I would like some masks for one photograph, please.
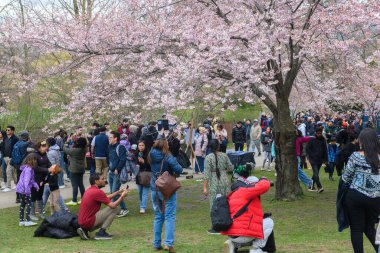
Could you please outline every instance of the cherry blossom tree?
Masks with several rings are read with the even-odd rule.
[[[298,183],[295,151],[295,129],[290,116],[290,106],[296,104],[311,108],[323,108],[328,100],[341,101],[351,99],[368,102],[367,92],[371,93],[371,104],[375,105],[378,100],[379,26],[380,3],[376,0],[361,1],[357,0],[296,0],[238,0],[234,1],[220,0],[176,0],[137,1],[95,0],[80,11],[76,5],[64,7],[53,0],[43,6],[30,4],[26,10],[24,23],[20,26],[20,17],[12,15],[5,17],[0,27],[4,32],[3,40],[25,43],[39,49],[44,54],[69,54],[66,60],[52,67],[48,73],[38,73],[43,76],[65,72],[75,67],[87,85],[74,91],[72,101],[58,118],[56,123],[68,116],[73,119],[90,118],[94,115],[104,115],[111,110],[118,111],[125,107],[137,114],[142,107],[146,110],[162,108],[166,110],[191,109],[200,98],[207,102],[206,107],[221,103],[234,108],[242,101],[253,103],[258,97],[273,113],[275,125],[276,163],[276,198],[293,200],[303,192]]]

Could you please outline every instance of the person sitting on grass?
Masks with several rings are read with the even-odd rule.
[[[273,248],[275,248],[274,239],[272,235],[274,224],[273,220],[263,213],[260,196],[267,192],[269,190],[271,183],[267,178],[263,178],[259,179],[253,176],[249,176],[249,167],[244,167],[246,168],[233,171],[240,177],[231,185],[231,192],[228,197],[228,200],[231,217],[235,216],[246,204],[248,208],[235,220],[233,222],[230,228],[226,231],[221,232],[222,235],[228,235],[229,239],[225,243],[226,253],[231,253],[235,252],[235,244],[251,246],[249,253],[274,252]]]
[[[97,173],[90,175],[90,180],[91,187],[87,189],[82,199],[78,216],[78,222],[80,226],[77,231],[82,240],[90,240],[88,232],[101,228],[96,234],[95,239],[96,240],[112,239],[112,236],[107,233],[106,231],[111,225],[118,212],[118,206],[124,199],[128,193],[128,189],[121,189],[107,196],[101,189],[106,186],[104,176]],[[117,195],[121,196],[114,202],[110,201]],[[100,211],[102,203],[108,206]]]

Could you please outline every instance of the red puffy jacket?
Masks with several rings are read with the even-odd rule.
[[[252,199],[247,211],[242,214],[241,216],[234,220],[232,226],[228,230],[221,233],[222,235],[235,236],[242,236],[263,239],[263,212],[261,204],[260,196],[269,190],[270,186],[269,180],[263,179],[256,183],[255,186],[247,188],[241,187],[237,190],[232,192],[227,196],[228,200],[230,209],[231,217],[235,215],[238,211]]]

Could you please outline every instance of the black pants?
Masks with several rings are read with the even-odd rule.
[[[73,202],[77,202],[78,188],[79,188],[81,195],[81,197],[83,197],[85,190],[85,188],[83,182],[83,177],[84,173],[70,173],[71,178],[71,182],[72,186],[73,196],[72,200]]]
[[[42,198],[44,190],[44,185],[42,185],[41,187],[40,182],[37,182],[38,186],[39,184],[39,189],[38,191],[33,187],[31,191],[31,202],[42,201]]]
[[[306,169],[307,169],[306,156],[302,155],[301,156],[301,168]]]
[[[14,166],[16,170],[17,178],[17,182],[19,182],[20,176],[21,174],[20,165],[14,165]],[[16,201],[19,200],[21,200],[21,196],[20,195],[22,194],[16,193]]]
[[[334,172],[335,164],[335,162],[329,162],[329,167],[328,172],[330,177],[332,177]]]
[[[313,178],[313,187],[315,182],[315,184],[316,184],[318,188],[322,188],[322,187],[319,177],[319,172],[322,165],[323,164],[311,164],[313,173],[312,180]]]
[[[364,253],[363,246],[363,233],[365,234],[376,251],[377,253],[379,245],[375,245],[375,240],[376,234],[375,225],[378,221],[378,217],[380,213],[380,198],[370,198],[362,194],[355,190],[350,189],[346,196],[346,204],[347,206],[350,225],[351,236],[351,240],[353,247],[355,253]]]
[[[377,252],[379,246],[375,244],[375,239],[376,235],[375,224],[379,221],[380,207],[380,198],[370,198],[359,192],[355,190],[350,189],[347,194],[346,199],[346,203],[348,211],[348,216],[350,221],[351,239],[352,246],[355,253],[363,253],[363,233],[364,233]]]
[[[243,151],[244,145],[244,143],[235,143],[235,151]]]
[[[30,221],[31,202],[31,197],[27,195],[21,194],[19,194],[21,200],[20,207],[20,222],[24,221],[24,211],[26,206],[26,214],[25,212],[26,217],[26,221]]]

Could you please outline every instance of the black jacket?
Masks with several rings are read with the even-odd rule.
[[[154,127],[149,127],[147,132],[146,133],[146,134],[141,137],[144,142],[146,146],[146,148],[149,152],[152,147],[154,143],[158,136],[158,132],[156,128]]]
[[[337,196],[336,205],[336,214],[338,226],[338,231],[341,232],[345,229],[349,227],[349,220],[346,203],[346,195],[348,191],[349,187],[344,183],[342,179],[340,179]]]
[[[68,213],[70,212],[60,211],[61,212],[56,212],[51,216],[46,218],[35,231],[34,234],[35,237],[47,237],[59,239],[64,239],[78,236],[77,229],[80,227],[78,223],[78,218],[76,214]]]
[[[151,171],[151,167],[148,161],[148,152],[143,152],[145,153],[139,153],[138,152],[137,157],[141,157],[144,161],[144,163],[140,163],[137,158],[137,163],[140,167],[139,166],[139,171],[146,171],[150,172]]]
[[[311,164],[321,164],[327,162],[328,158],[327,149],[327,143],[325,139],[326,138],[312,138],[308,143],[306,148],[306,152],[308,157]]]
[[[232,142],[235,143],[245,143],[246,141],[245,128],[243,126],[239,128],[236,126],[235,126],[232,131]]]
[[[170,137],[168,141],[169,143],[169,149],[171,153],[174,157],[178,157],[180,148],[180,140],[178,138],[174,138]]]
[[[343,149],[338,152],[337,152],[335,161],[337,169],[338,170],[342,171],[345,165],[348,162],[349,158],[353,152],[358,151],[359,151],[359,145],[357,144],[349,143],[345,145],[344,145]]]
[[[13,136],[9,139],[7,135],[6,134],[3,140],[3,144],[1,148],[1,153],[2,153],[4,157],[12,157],[12,151],[14,146],[19,140],[17,136],[15,135],[11,135]]]
[[[48,174],[46,182],[50,185],[49,186],[50,191],[53,191],[59,189],[58,178],[58,174]]]
[[[35,174],[34,176],[35,180],[39,185],[40,182],[44,182],[49,172],[48,170],[51,166],[52,165],[49,160],[46,153],[44,154],[40,154],[39,152],[35,152],[28,155],[30,155],[36,156],[37,161],[37,166],[34,170]]]
[[[263,151],[266,152],[271,152],[272,143],[273,141],[273,137],[272,133],[269,133],[269,135],[266,131],[261,134],[261,142],[263,147]],[[269,141],[270,140],[272,141]]]

